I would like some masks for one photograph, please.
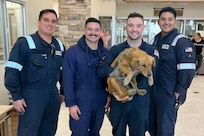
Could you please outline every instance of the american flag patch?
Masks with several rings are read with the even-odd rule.
[[[159,57],[159,53],[158,50],[155,49],[154,51],[154,55],[158,57]]]
[[[185,52],[193,52],[193,51],[192,47],[186,47],[185,50]]]

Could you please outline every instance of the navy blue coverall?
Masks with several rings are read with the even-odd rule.
[[[147,129],[148,124],[149,102],[149,92],[150,88],[148,84],[148,79],[139,73],[136,78],[138,84],[138,88],[144,89],[147,90],[147,94],[143,96],[138,95],[134,95],[132,100],[124,103],[121,102],[116,100],[114,96],[111,96],[110,111],[110,120],[113,127],[112,132],[113,136],[124,136],[126,135],[126,131],[127,125],[129,128],[129,136],[145,136],[145,133]],[[121,52],[126,48],[130,48],[130,47],[127,42],[126,40],[125,42],[118,45],[113,46],[106,54],[103,58],[102,63],[103,64],[100,64],[98,72],[101,77],[106,78],[108,77],[110,73],[115,69],[110,66],[110,65],[118,55]],[[155,50],[154,47],[144,42],[143,41],[139,48],[152,56],[156,57],[154,54]]]
[[[183,104],[186,98],[187,89],[188,89],[194,76],[195,72],[195,49],[192,42],[188,39],[184,37],[175,38],[179,33],[177,29],[175,29],[161,39],[161,32],[155,36],[154,44],[159,52],[159,59],[157,64],[157,68],[154,79],[154,88],[151,94],[151,102],[150,115],[149,113],[150,118],[149,131],[152,136],[174,136],[174,130],[177,117],[177,113],[178,107],[176,107],[176,104]],[[180,93],[179,99],[176,99],[175,92]]]
[[[19,114],[18,136],[54,136],[57,128],[58,115],[60,107],[60,103],[59,94],[56,84],[60,77],[63,55],[64,47],[58,40],[53,37],[52,40],[52,45],[56,48],[52,50],[50,45],[46,42],[39,36],[38,32],[30,36],[31,40],[29,40],[30,44],[29,44],[25,37],[20,37],[16,42],[10,53],[9,59],[6,65],[5,72],[5,86],[10,92],[14,101],[18,100],[23,98],[28,106],[24,108],[26,109],[24,114]],[[32,41],[33,38],[34,44]]]
[[[105,90],[105,83],[103,79],[99,77],[97,72],[99,63],[101,57],[107,50],[103,45],[101,38],[99,41],[97,50],[90,49],[85,40],[85,36],[82,36],[76,45],[70,47],[66,52],[64,58],[62,74],[62,78],[65,101],[66,107],[70,107],[76,105],[78,106],[81,112],[79,116],[80,120],[75,120],[70,116],[69,124],[72,132],[71,136],[100,136],[99,132],[103,122],[105,109],[105,105],[107,100],[107,93]]]

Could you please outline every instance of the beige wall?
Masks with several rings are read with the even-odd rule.
[[[53,0],[26,0],[26,17],[27,21],[26,19],[27,29],[27,34],[30,34],[36,32],[38,27],[38,17],[39,13],[42,9],[49,8],[53,8]]]
[[[91,16],[94,17],[98,18],[100,16],[110,16],[123,17],[127,17],[129,13],[136,11],[137,12],[141,13],[146,18],[158,18],[154,16],[153,15],[153,8],[160,8],[166,6],[172,6],[170,5],[165,5],[145,4],[138,4],[140,5],[132,4],[116,4],[115,0],[91,0]],[[41,10],[45,8],[54,8],[58,13],[58,3],[57,5],[58,0],[26,0],[26,4],[27,32],[29,34],[34,33],[37,29],[37,22],[40,9]],[[200,13],[204,13],[204,10],[203,5],[173,5],[173,7],[178,8],[184,8],[184,16],[181,18],[204,18],[203,14]]]
[[[116,7],[116,16],[119,17],[124,17],[128,16],[128,14],[135,11],[136,12],[140,13],[146,18],[158,18],[153,15],[154,8],[161,8],[167,6],[171,6],[175,8],[184,8],[183,17],[180,18],[204,18],[203,14],[202,14],[204,11],[203,5],[172,5],[168,5],[162,4],[164,5],[147,4],[138,4],[140,5],[132,4],[133,5],[125,4],[117,4]]]
[[[0,104],[9,104],[9,97],[8,93],[9,93],[5,87],[4,84],[4,73],[5,63],[4,62],[0,62]]]
[[[116,14],[116,4],[115,0],[91,0],[91,16],[97,18],[100,16],[115,16]]]

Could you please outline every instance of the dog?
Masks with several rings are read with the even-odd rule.
[[[110,94],[114,93],[122,99],[122,102],[124,102],[132,99],[134,94],[142,95],[146,95],[146,90],[137,88],[137,83],[136,79],[134,75],[139,74],[139,73],[143,75],[148,78],[148,84],[152,87],[153,83],[152,67],[156,65],[155,59],[151,56],[147,54],[147,53],[136,47],[132,48],[128,48],[123,51],[117,56],[113,62],[112,61],[111,67],[115,68],[114,71],[114,76],[111,76],[107,78],[107,85],[108,85],[107,89]]]

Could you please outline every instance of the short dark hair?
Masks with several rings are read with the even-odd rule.
[[[162,13],[167,12],[168,12],[172,13],[175,18],[176,18],[177,14],[176,15],[176,10],[174,8],[170,7],[165,7],[161,9],[159,13],[159,17],[160,17]]]
[[[43,15],[44,14],[49,13],[53,13],[56,17],[57,19],[57,15],[55,11],[56,10],[50,9],[43,9],[45,10],[41,10],[39,15],[39,19],[40,21]]]
[[[199,37],[202,38],[202,37],[200,33],[201,32],[195,32],[196,35],[197,33]]]
[[[140,14],[136,12],[131,13],[129,14],[127,19],[131,18],[138,17],[142,19],[143,19],[143,15]]]
[[[91,17],[92,18],[88,18],[85,23],[85,28],[87,24],[91,22],[95,22],[99,24],[101,28],[101,23],[98,19]]]

